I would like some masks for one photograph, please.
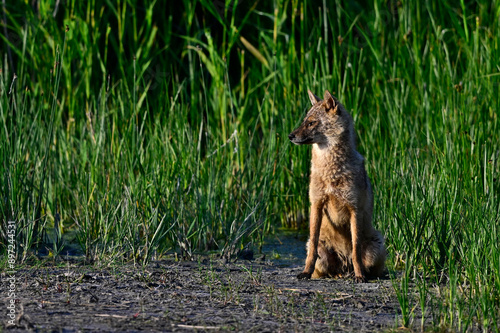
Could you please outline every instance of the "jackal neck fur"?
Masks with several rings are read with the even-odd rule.
[[[353,187],[359,175],[362,174],[365,179],[364,159],[360,153],[356,150],[355,135],[352,119],[343,106],[339,104],[338,107],[343,111],[343,117],[350,118],[345,123],[346,127],[341,128],[337,128],[334,136],[329,136],[327,142],[313,144],[312,152],[311,175],[311,180],[318,185],[323,184],[323,186],[315,187],[311,187],[311,199],[322,197],[324,200],[326,195],[333,195],[338,199],[346,203],[355,204],[352,200],[349,189]]]

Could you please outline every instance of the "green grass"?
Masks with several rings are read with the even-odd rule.
[[[89,260],[132,260],[143,262],[174,250],[188,257],[195,251],[219,251],[229,256],[250,242],[259,247],[266,235],[282,226],[291,227],[296,216],[307,212],[309,149],[291,146],[286,136],[300,121],[308,107],[307,88],[321,95],[328,88],[352,111],[357,126],[358,142],[375,189],[375,225],[384,233],[390,255],[388,265],[406,272],[395,285],[402,308],[402,326],[421,325],[410,320],[416,305],[440,304],[432,309],[432,323],[437,327],[465,331],[478,324],[484,330],[500,329],[499,168],[500,2],[359,2],[327,4],[321,1],[282,0],[270,2],[183,1],[181,13],[176,3],[149,2],[136,6],[134,0],[84,3],[70,1],[56,10],[49,1],[36,1],[36,9],[25,3],[5,8],[6,27],[1,26],[0,133],[1,248],[7,247],[6,221],[17,221],[19,260],[27,259],[35,249],[50,247],[54,254],[63,253],[72,236]],[[409,278],[417,284],[418,296],[415,300],[406,293]],[[438,289],[441,301],[431,300]]]

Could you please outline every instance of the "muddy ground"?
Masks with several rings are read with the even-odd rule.
[[[201,256],[195,261],[162,260],[153,262],[146,267],[136,267],[132,265],[101,268],[83,265],[77,260],[68,260],[57,265],[45,264],[40,267],[19,270],[16,274],[16,318],[14,326],[9,325],[7,314],[2,319],[2,327],[7,331],[23,331],[27,329],[40,332],[60,331],[64,332],[87,331],[115,332],[156,331],[192,331],[305,332],[347,331],[366,332],[390,330],[398,327],[399,305],[390,279],[358,283],[348,279],[299,280],[295,277],[301,271],[305,254],[304,241],[288,237],[286,241],[276,239],[263,249],[265,256],[257,254],[253,260],[224,260]],[[0,306],[6,314],[9,300],[6,279],[8,275],[3,273]]]

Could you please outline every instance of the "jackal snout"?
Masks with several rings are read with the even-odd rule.
[[[307,144],[311,144],[315,143],[314,141],[314,137],[311,132],[312,131],[303,130],[302,126],[293,131],[289,136],[288,136],[291,142],[297,145]]]
[[[306,120],[302,124],[289,135],[289,138],[291,142],[298,145],[307,144],[312,144],[317,143],[318,139],[315,137],[319,136],[318,133],[319,121],[310,119]]]

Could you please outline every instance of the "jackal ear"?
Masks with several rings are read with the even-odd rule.
[[[322,101],[319,97],[314,94],[308,89],[308,93],[309,97],[310,100],[312,105],[316,105],[315,104]]]
[[[337,112],[337,108],[338,104],[336,99],[332,96],[328,90],[326,90],[324,95],[324,99],[323,103],[324,105],[326,110],[328,111],[332,109],[336,112]]]

